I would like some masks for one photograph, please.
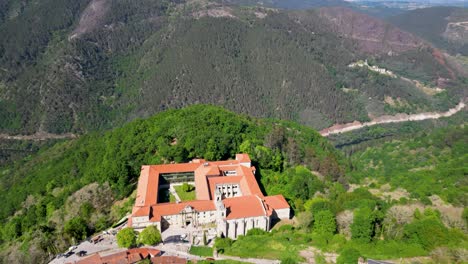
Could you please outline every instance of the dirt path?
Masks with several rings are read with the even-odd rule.
[[[342,133],[360,129],[362,128],[379,124],[392,123],[396,123],[410,121],[419,121],[431,119],[438,119],[442,117],[448,117],[453,115],[457,113],[462,110],[466,106],[463,99],[456,107],[450,109],[446,112],[430,112],[415,114],[399,114],[392,116],[384,116],[378,117],[369,122],[362,123],[358,121],[355,121],[351,123],[343,124],[337,124],[331,127],[321,130],[320,133],[324,137],[334,134]]]
[[[37,133],[30,135],[16,135],[0,134],[0,139],[17,140],[27,140],[40,141],[52,139],[71,139],[79,137],[77,135],[72,133],[60,134],[53,134],[45,132],[37,132]]]

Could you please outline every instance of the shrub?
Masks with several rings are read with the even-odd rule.
[[[301,212],[297,215],[296,219],[297,227],[301,229],[306,229],[310,227],[312,223],[313,220],[312,213],[305,211],[307,212]]]
[[[189,251],[190,254],[199,256],[204,257],[209,257],[213,256],[213,250],[211,247],[203,246],[191,246],[190,250]]]
[[[426,250],[430,250],[439,245],[443,245],[447,243],[449,239],[448,236],[448,230],[438,219],[433,216],[417,220],[416,220],[409,224],[404,227],[403,238],[408,241],[412,243],[416,243],[422,245]]]
[[[121,247],[127,248],[134,247],[136,244],[136,237],[137,239],[136,232],[132,229],[134,228],[126,227],[119,231],[119,232],[116,237],[118,246]]]
[[[299,263],[296,260],[290,257],[285,257],[281,259],[281,264],[294,264]]]
[[[232,239],[228,238],[223,238],[217,237],[215,240],[215,241],[214,245],[217,251],[217,252],[224,253],[227,248],[231,247],[234,241]]]
[[[85,220],[80,217],[75,217],[65,223],[64,228],[64,233],[68,235],[72,238],[79,240],[85,239],[87,235],[88,231],[88,228]]]
[[[374,219],[373,218],[372,212],[369,208],[365,207],[355,211],[353,222],[351,226],[352,239],[358,240],[362,242],[370,242],[373,234],[373,223]]]
[[[138,238],[138,242],[143,244],[146,245],[154,245],[160,243],[162,239],[161,236],[160,232],[157,228],[156,226],[148,226],[140,233]]]
[[[260,235],[264,235],[269,233],[259,228],[253,228],[249,230],[248,229],[246,236]]]
[[[291,225],[284,225],[280,226],[277,230],[280,232],[290,232],[294,230],[294,227]]]
[[[361,255],[361,253],[357,250],[353,248],[347,248],[343,250],[340,255],[337,259],[337,264],[352,264],[357,263],[359,258]]]
[[[182,190],[185,192],[189,192],[193,190],[193,186],[187,183],[183,183],[182,186]]]
[[[336,229],[336,223],[335,216],[333,213],[328,210],[324,210],[317,212],[314,216],[314,226],[313,231],[318,234],[331,236],[335,233]]]

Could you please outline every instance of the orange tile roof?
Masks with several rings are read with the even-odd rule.
[[[218,166],[235,165],[239,165],[239,161],[235,160],[226,160],[222,161],[210,161],[207,163],[211,166],[215,165]]]
[[[150,206],[146,206],[144,207],[140,207],[131,215],[134,217],[148,216],[150,213]]]
[[[250,158],[248,154],[236,154],[236,160],[242,163],[247,162],[251,162]]]
[[[156,166],[142,166],[140,177],[138,182],[137,193],[135,202],[135,206],[145,206],[157,203],[159,183],[159,174],[155,167]]]
[[[79,264],[120,264],[120,263],[124,264],[135,263],[143,259],[151,257],[158,257],[162,252],[156,249],[146,248],[134,248],[136,249],[131,249],[124,251],[119,252],[106,255],[103,255],[103,253],[96,253],[86,258],[80,260],[75,263]]]
[[[182,163],[178,164],[172,164],[154,165],[150,166],[152,167],[160,173],[168,173],[187,172],[191,172],[196,170],[201,164],[199,163]]]
[[[196,199],[199,200],[210,200],[210,196],[206,174],[210,169],[210,167],[208,166],[203,166],[203,165],[196,169],[195,171],[195,185]]]
[[[154,264],[186,264],[187,262],[187,260],[185,259],[173,256],[163,256],[159,257],[151,258],[151,262]]]
[[[91,255],[88,257],[81,259],[76,262],[76,264],[98,264],[102,263],[101,258],[98,253],[95,254]]]
[[[257,195],[263,198],[263,194],[260,189],[257,182],[252,170],[252,168],[247,168],[243,166],[240,166],[244,176],[241,182],[241,189],[243,194],[246,195]]]
[[[161,254],[161,251],[156,249],[148,248],[135,248],[127,250],[128,253],[133,254],[140,254],[143,258],[147,258],[149,256],[157,256]]]
[[[268,206],[272,207],[274,209],[283,209],[288,208],[290,207],[283,195],[276,195],[274,196],[268,196],[264,197],[264,200]]]
[[[125,251],[121,252],[105,256],[101,256],[101,263],[112,264],[118,264],[122,263],[123,264],[127,264],[129,263],[127,259],[127,253],[128,252]]]
[[[207,171],[205,175],[208,176],[219,176],[221,173],[218,167],[219,166],[210,166],[208,173]]]
[[[253,195],[245,196],[224,199],[223,202],[227,210],[227,214],[226,219],[232,219],[252,217],[263,216],[267,216],[266,210],[261,199],[257,196]]]

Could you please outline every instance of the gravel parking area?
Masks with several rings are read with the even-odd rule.
[[[106,235],[101,235],[103,239],[95,244],[89,241],[85,241],[79,244],[76,249],[72,250],[73,254],[68,257],[63,256],[56,258],[49,263],[52,264],[56,264],[73,263],[76,261],[86,257],[94,253],[106,251],[120,251],[116,241],[115,235],[109,234],[104,234]],[[86,255],[82,257],[77,256],[76,253],[81,251],[85,251]]]

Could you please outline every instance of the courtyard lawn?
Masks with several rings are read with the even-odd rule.
[[[281,259],[290,258],[298,261],[302,261],[302,259],[299,255],[299,251],[306,248],[309,243],[310,245],[310,237],[305,234],[294,232],[274,232],[263,235],[240,236],[230,247],[226,248],[224,254],[226,255],[237,256],[245,258],[261,258],[281,260]]]
[[[159,190],[158,196],[158,201],[159,203],[176,202],[175,196],[174,196],[168,191],[170,190],[166,188],[164,189]]]
[[[191,190],[187,192],[184,191],[182,185],[178,185],[180,186],[174,186],[174,188],[178,195],[182,202],[183,201],[191,201],[196,199],[195,187],[191,185]]]
[[[192,246],[190,249],[189,253],[193,255],[195,255],[203,257],[212,257],[213,255],[213,248],[205,246]]]

